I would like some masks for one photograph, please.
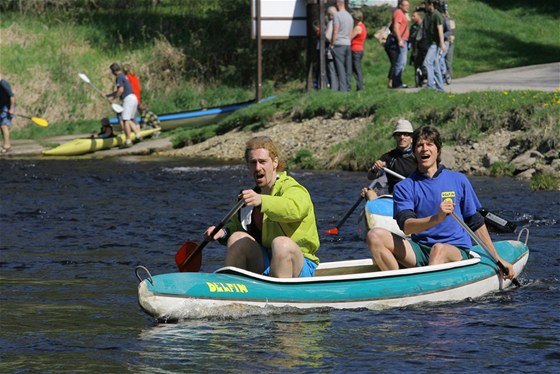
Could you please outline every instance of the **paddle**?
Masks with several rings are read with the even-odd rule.
[[[23,118],[30,119],[31,121],[39,126],[43,127],[47,127],[49,123],[48,122],[47,120],[42,118],[36,117],[32,117],[24,115],[19,114],[15,114],[15,115]]]
[[[360,197],[354,204],[341,219],[334,228],[329,229],[323,232],[326,234],[337,235],[339,234],[339,230],[352,213],[354,212],[361,202],[365,197],[364,196],[360,196]],[[370,190],[377,183],[377,179],[374,179],[368,187]]]
[[[82,80],[90,85],[105,99],[111,104],[113,110],[117,113],[122,113],[124,109],[121,105],[115,103],[111,103],[111,101],[94,85],[93,84],[87,76],[87,75],[83,73],[78,73],[79,76]]]
[[[507,268],[496,258],[485,244],[468,226],[464,221],[460,219],[455,212],[452,212],[451,215],[463,228],[476,243],[486,252],[503,273],[507,275],[509,272]],[[383,168],[385,172],[389,173],[396,177],[401,179],[405,179],[405,177],[387,168]],[[520,287],[522,286],[517,279],[514,277],[511,281],[515,286]]]
[[[201,250],[210,242],[207,238],[199,245],[193,241],[186,241],[175,255],[175,261],[178,267],[181,272],[199,272],[201,265]],[[216,233],[223,228],[223,227],[239,210],[244,204],[244,200],[239,200],[235,206],[231,209],[218,225],[216,225],[209,237],[213,238]]]

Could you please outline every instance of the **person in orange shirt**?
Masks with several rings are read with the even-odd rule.
[[[362,69],[362,60],[364,53],[364,45],[367,35],[367,31],[365,26],[363,23],[363,15],[361,11],[355,11],[351,14],[354,20],[354,27],[351,34],[351,45],[352,65],[353,75],[355,76],[356,82],[357,90],[363,90],[364,87]]]
[[[138,104],[142,103],[141,102],[141,87],[140,82],[138,76],[133,73],[129,64],[124,64],[123,66],[123,70],[125,74],[129,80],[131,84],[133,92],[137,98],[138,100]]]

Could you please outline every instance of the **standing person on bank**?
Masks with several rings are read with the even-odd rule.
[[[351,34],[354,24],[352,17],[345,8],[345,0],[336,0],[336,6],[338,10],[333,19],[333,34],[330,48],[334,59],[339,85],[338,90],[342,92],[348,92],[351,90],[352,70],[351,39]]]
[[[443,32],[443,18],[440,12],[435,7],[435,5],[438,0],[424,0],[427,16],[424,18],[428,21],[424,26],[424,31],[426,35],[429,46],[427,53],[424,60],[424,64],[427,74],[427,87],[433,89],[440,91],[443,91],[443,78],[441,74],[441,69],[440,65],[441,57],[446,51]]]
[[[392,19],[392,31],[397,41],[398,52],[392,79],[392,88],[408,88],[407,84],[403,84],[402,77],[407,61],[409,33],[408,20],[407,16],[409,8],[409,0],[399,0],[397,9],[394,11]]]
[[[339,88],[339,82],[334,61],[334,57],[332,53],[332,49],[330,47],[332,44],[332,40],[334,28],[333,24],[335,15],[336,15],[337,11],[336,7],[330,6],[327,10],[328,21],[325,32],[326,46],[325,56],[326,58],[327,75],[330,89],[338,92]]]
[[[492,255],[508,269],[508,274],[503,276],[512,280],[515,275],[512,265],[501,258],[495,249],[483,218],[477,210],[481,205],[469,181],[463,174],[446,169],[440,162],[442,143],[438,129],[430,126],[422,126],[413,133],[413,147],[417,161],[417,170],[394,187],[394,217],[404,234],[411,234],[411,241],[382,228],[374,228],[367,233],[367,243],[375,261],[381,270],[397,270],[401,265],[405,268],[454,262],[469,258],[469,250],[472,246],[471,238],[464,228],[450,216],[453,212],[468,225],[478,238],[485,244]]]
[[[140,82],[138,76],[134,74],[129,64],[124,64],[123,67],[123,71],[129,80],[131,84],[132,89],[137,98],[139,106],[141,103],[141,87]]]
[[[363,90],[364,86],[362,68],[362,61],[364,54],[364,43],[367,37],[367,31],[365,26],[363,23],[363,15],[361,11],[355,11],[351,13],[354,20],[354,27],[351,34],[351,46],[352,68],[356,81],[356,87],[358,91]]]
[[[131,147],[132,143],[130,135],[133,130],[139,142],[141,139],[139,129],[134,120],[136,114],[138,103],[137,98],[132,89],[130,82],[117,63],[113,63],[110,67],[111,72],[116,78],[116,90],[105,96],[114,101],[119,96],[122,100],[124,111],[121,113],[123,130],[126,138],[124,147]]]
[[[12,124],[12,119],[15,113],[15,108],[16,104],[15,95],[12,90],[10,84],[6,80],[2,79],[2,77],[0,74],[0,126],[2,134],[3,140],[3,144],[1,149],[0,147],[0,153],[6,153],[11,150],[10,133],[10,128]]]
[[[408,176],[416,170],[417,166],[417,162],[412,147],[412,140],[413,128],[411,123],[407,120],[403,119],[399,119],[394,127],[393,134],[396,143],[396,147],[390,151],[382,155],[372,166],[368,171],[367,178],[372,180],[378,177],[383,168],[387,168],[403,176]],[[388,192],[392,195],[395,185],[401,180],[391,174],[387,174]],[[377,193],[372,189],[362,188],[362,196],[364,196],[369,200],[377,198]]]
[[[208,237],[216,227],[210,226],[205,234],[208,240],[219,240],[223,243],[227,242],[226,266],[233,266],[261,274],[282,278],[313,276],[319,260],[315,253],[319,247],[319,240],[313,204],[308,190],[283,171],[285,163],[279,158],[277,147],[268,136],[253,137],[246,143],[245,158],[249,172],[256,184],[256,188],[241,191],[240,197],[246,204],[213,238]]]

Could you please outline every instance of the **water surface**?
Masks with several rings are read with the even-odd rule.
[[[532,251],[525,271],[519,278],[524,287],[501,291],[476,300],[381,310],[321,310],[313,311],[228,309],[216,318],[184,321],[174,324],[158,324],[142,312],[137,303],[135,267],[142,264],[155,274],[175,271],[174,255],[185,240],[200,240],[207,226],[218,223],[234,204],[237,192],[252,185],[243,166],[195,164],[176,160],[96,160],[0,161],[0,181],[3,192],[0,210],[0,372],[130,372],[149,373],[198,372],[413,372],[555,372],[560,368],[560,290],[560,192],[531,192],[526,183],[507,178],[470,178],[484,206],[530,230],[529,246]],[[360,187],[369,184],[363,173],[293,171],[293,175],[309,189],[314,202],[320,231],[331,229],[358,198]],[[360,234],[357,213],[349,218],[338,236],[322,235],[319,255],[322,261],[363,258],[369,254]],[[203,271],[212,271],[223,265],[224,249],[212,242],[204,250]],[[517,238],[512,234],[492,234],[496,240]]]

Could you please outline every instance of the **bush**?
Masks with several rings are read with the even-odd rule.
[[[560,179],[559,177],[549,173],[538,172],[534,175],[529,184],[529,186],[533,191],[540,190],[560,190]]]

